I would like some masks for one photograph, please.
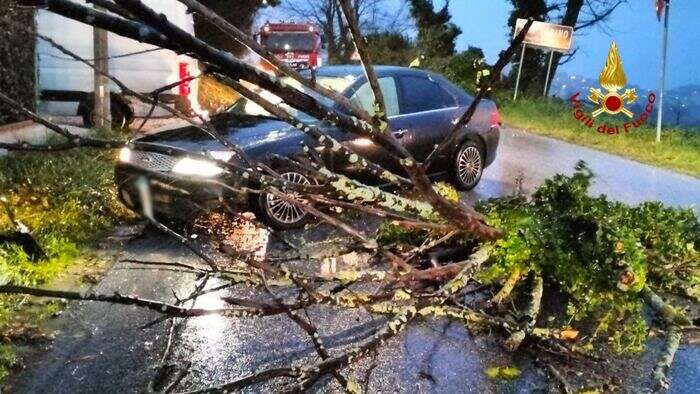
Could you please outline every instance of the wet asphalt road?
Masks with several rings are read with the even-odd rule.
[[[69,393],[144,392],[165,345],[168,323],[159,323],[145,330],[140,327],[156,318],[157,314],[131,307],[92,303],[78,303],[71,306],[53,323],[59,330],[55,341],[44,354],[31,362],[5,389],[16,393]],[[366,358],[346,374],[367,382],[368,392],[429,392],[433,393],[490,392],[546,392],[555,389],[547,377],[527,356],[502,352],[495,336],[473,335],[460,325],[439,318],[416,322],[400,335],[388,342],[378,356]],[[586,160],[598,175],[593,191],[630,203],[659,199],[671,205],[685,206],[700,203],[700,180],[546,138],[508,129],[503,132],[498,159],[485,173],[480,185],[468,197],[474,199],[512,194],[518,177],[524,192],[532,192],[543,179],[559,172],[570,173],[578,159]],[[294,359],[313,360],[314,353],[301,330],[284,318],[227,320],[216,315],[188,320],[179,332],[169,361],[181,366],[189,362],[189,371],[177,390],[199,388],[237,378],[262,368],[282,365]],[[94,290],[100,293],[118,292],[174,302],[173,291],[181,297],[193,290],[195,275],[173,271],[158,271],[127,263],[116,263]],[[318,325],[327,346],[337,352],[352,341],[369,337],[382,322],[360,310],[338,312],[326,307],[309,308],[311,319]],[[196,258],[174,242],[159,234],[149,233],[125,245],[121,258],[162,261],[176,261],[199,264]],[[670,374],[672,380],[671,393],[694,392],[700,385],[700,347],[682,344]],[[606,367],[636,384],[622,389],[627,392],[641,392],[647,386],[654,359],[658,353],[659,340],[651,339],[648,353],[642,357]],[[241,238],[241,248],[279,248],[280,241],[260,236],[259,230],[248,228],[233,236]],[[513,381],[493,381],[486,377],[484,370],[491,365],[517,365],[522,371],[521,377]],[[196,306],[210,308],[223,306],[218,293],[200,297]],[[319,227],[311,234],[318,239],[343,240],[343,236],[326,227]],[[317,392],[337,391],[334,381],[324,380],[313,387]],[[280,386],[254,386],[250,392],[272,392],[280,390]],[[289,239],[293,241],[299,234],[290,231]],[[209,281],[208,287],[216,286],[217,282]]]
[[[571,174],[578,160],[584,160],[596,175],[590,194],[605,194],[614,199],[630,204],[637,204],[644,201],[659,200],[670,206],[694,206],[696,214],[700,214],[700,179],[612,155],[596,150],[532,134],[506,127],[501,132],[501,138],[496,161],[487,168],[479,185],[470,193],[470,197],[477,199],[502,196],[513,192],[515,178],[522,177],[522,190],[528,194],[532,192],[547,178],[558,173]],[[615,144],[615,137],[610,137],[610,144]]]

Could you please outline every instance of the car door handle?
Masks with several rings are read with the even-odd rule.
[[[394,136],[397,138],[402,138],[408,131],[408,130],[404,128],[405,129],[399,129],[393,132]]]

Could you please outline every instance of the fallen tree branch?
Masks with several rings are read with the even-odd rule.
[[[562,393],[567,394],[573,394],[577,391],[573,389],[568,381],[564,375],[550,363],[545,361],[539,357],[534,360],[542,366],[544,366],[549,374],[557,383]]]
[[[328,359],[330,356],[320,336],[317,328],[310,321],[306,321],[284,303],[282,299],[275,295],[267,285],[266,281],[263,274],[262,278],[266,291],[273,299],[277,306],[283,309],[284,313],[302,329],[305,331],[310,338],[315,349],[318,355],[324,360]],[[341,387],[345,387],[348,385],[348,381],[341,373],[333,369],[332,374],[341,386]]]
[[[690,320],[683,314],[667,303],[647,285],[640,292],[644,300],[653,310],[656,313],[663,319],[665,323],[680,326],[678,327],[690,326],[691,324]]]
[[[518,331],[512,333],[505,342],[505,345],[508,350],[513,351],[517,350],[522,342],[535,326],[537,317],[539,313],[543,291],[543,280],[540,274],[534,274],[532,288],[530,295],[530,300],[520,319],[523,323]]]
[[[400,144],[392,134],[379,132],[366,122],[339,112],[318,102],[313,98],[285,84],[279,79],[259,71],[234,58],[230,54],[212,47],[176,26],[138,0],[115,0],[117,4],[145,23],[142,24],[105,14],[62,0],[46,0],[51,10],[67,17],[111,31],[124,36],[181,52],[185,51],[205,62],[215,65],[220,72],[233,79],[243,79],[275,94],[288,104],[318,119],[327,121],[349,132],[368,137],[384,147],[401,162],[410,175],[416,188],[433,207],[446,219],[459,228],[470,232],[484,239],[495,239],[501,236],[501,232],[484,224],[481,219],[473,210],[462,205],[457,205],[440,196],[433,188],[430,181],[404,146]]]
[[[490,301],[491,304],[495,304],[497,305],[503,302],[511,293],[521,278],[523,273],[520,269],[515,269],[508,277],[499,291]]]
[[[40,297],[58,298],[63,299],[79,301],[91,301],[102,302],[125,305],[132,305],[141,307],[174,317],[190,317],[201,316],[224,313],[229,313],[225,310],[188,309],[176,305],[158,301],[144,299],[132,296],[125,296],[118,293],[111,295],[103,295],[91,293],[82,293],[66,291],[43,289],[8,284],[6,285],[0,285],[0,293],[5,294],[25,294]]]
[[[476,111],[478,105],[487,93],[489,89],[501,76],[502,70],[509,62],[515,51],[521,44],[525,38],[534,20],[530,17],[517,36],[513,38],[508,48],[500,54],[499,58],[496,63],[492,68],[490,77],[487,83],[477,94],[465,112],[454,122],[451,130],[447,137],[439,144],[434,149],[427,157],[422,166],[422,170],[426,171],[430,168],[432,161],[453,144],[454,139],[461,128],[467,126]]]
[[[678,349],[682,336],[682,330],[676,325],[671,324],[667,329],[665,345],[662,353],[655,365],[653,373],[653,383],[656,390],[666,390],[671,386],[668,378],[668,372],[674,360],[675,354]]]
[[[373,123],[381,133],[387,133],[389,129],[389,124],[385,102],[376,73],[375,73],[370,54],[360,30],[358,19],[353,6],[349,0],[338,0],[349,29],[368,82],[374,96],[374,103],[375,109],[373,118]]]
[[[692,325],[688,318],[665,302],[646,284],[641,291],[642,299],[664,320],[666,327],[666,341],[663,351],[654,367],[653,376],[654,385],[656,390],[664,390],[670,387],[670,383],[667,376],[682,338],[682,327]]]

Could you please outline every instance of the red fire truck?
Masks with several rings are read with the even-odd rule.
[[[262,27],[259,36],[260,43],[271,52],[275,54],[277,58],[288,64],[293,68],[299,70],[303,69],[316,68],[322,66],[322,59],[321,55],[322,43],[321,37],[316,26],[310,23],[273,23],[267,22]],[[263,60],[261,66],[267,70],[275,70],[274,66]]]

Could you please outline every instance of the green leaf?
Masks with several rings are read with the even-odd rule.
[[[488,377],[494,379],[500,379],[511,380],[515,379],[519,377],[521,373],[517,367],[513,366],[492,366],[487,368],[485,372]]]
[[[510,380],[515,379],[519,377],[521,373],[519,369],[517,367],[513,366],[508,366],[500,368],[500,372],[499,374],[501,378]]]
[[[497,378],[499,376],[500,368],[497,366],[493,366],[488,368],[487,368],[485,372],[487,376],[493,379]]]

